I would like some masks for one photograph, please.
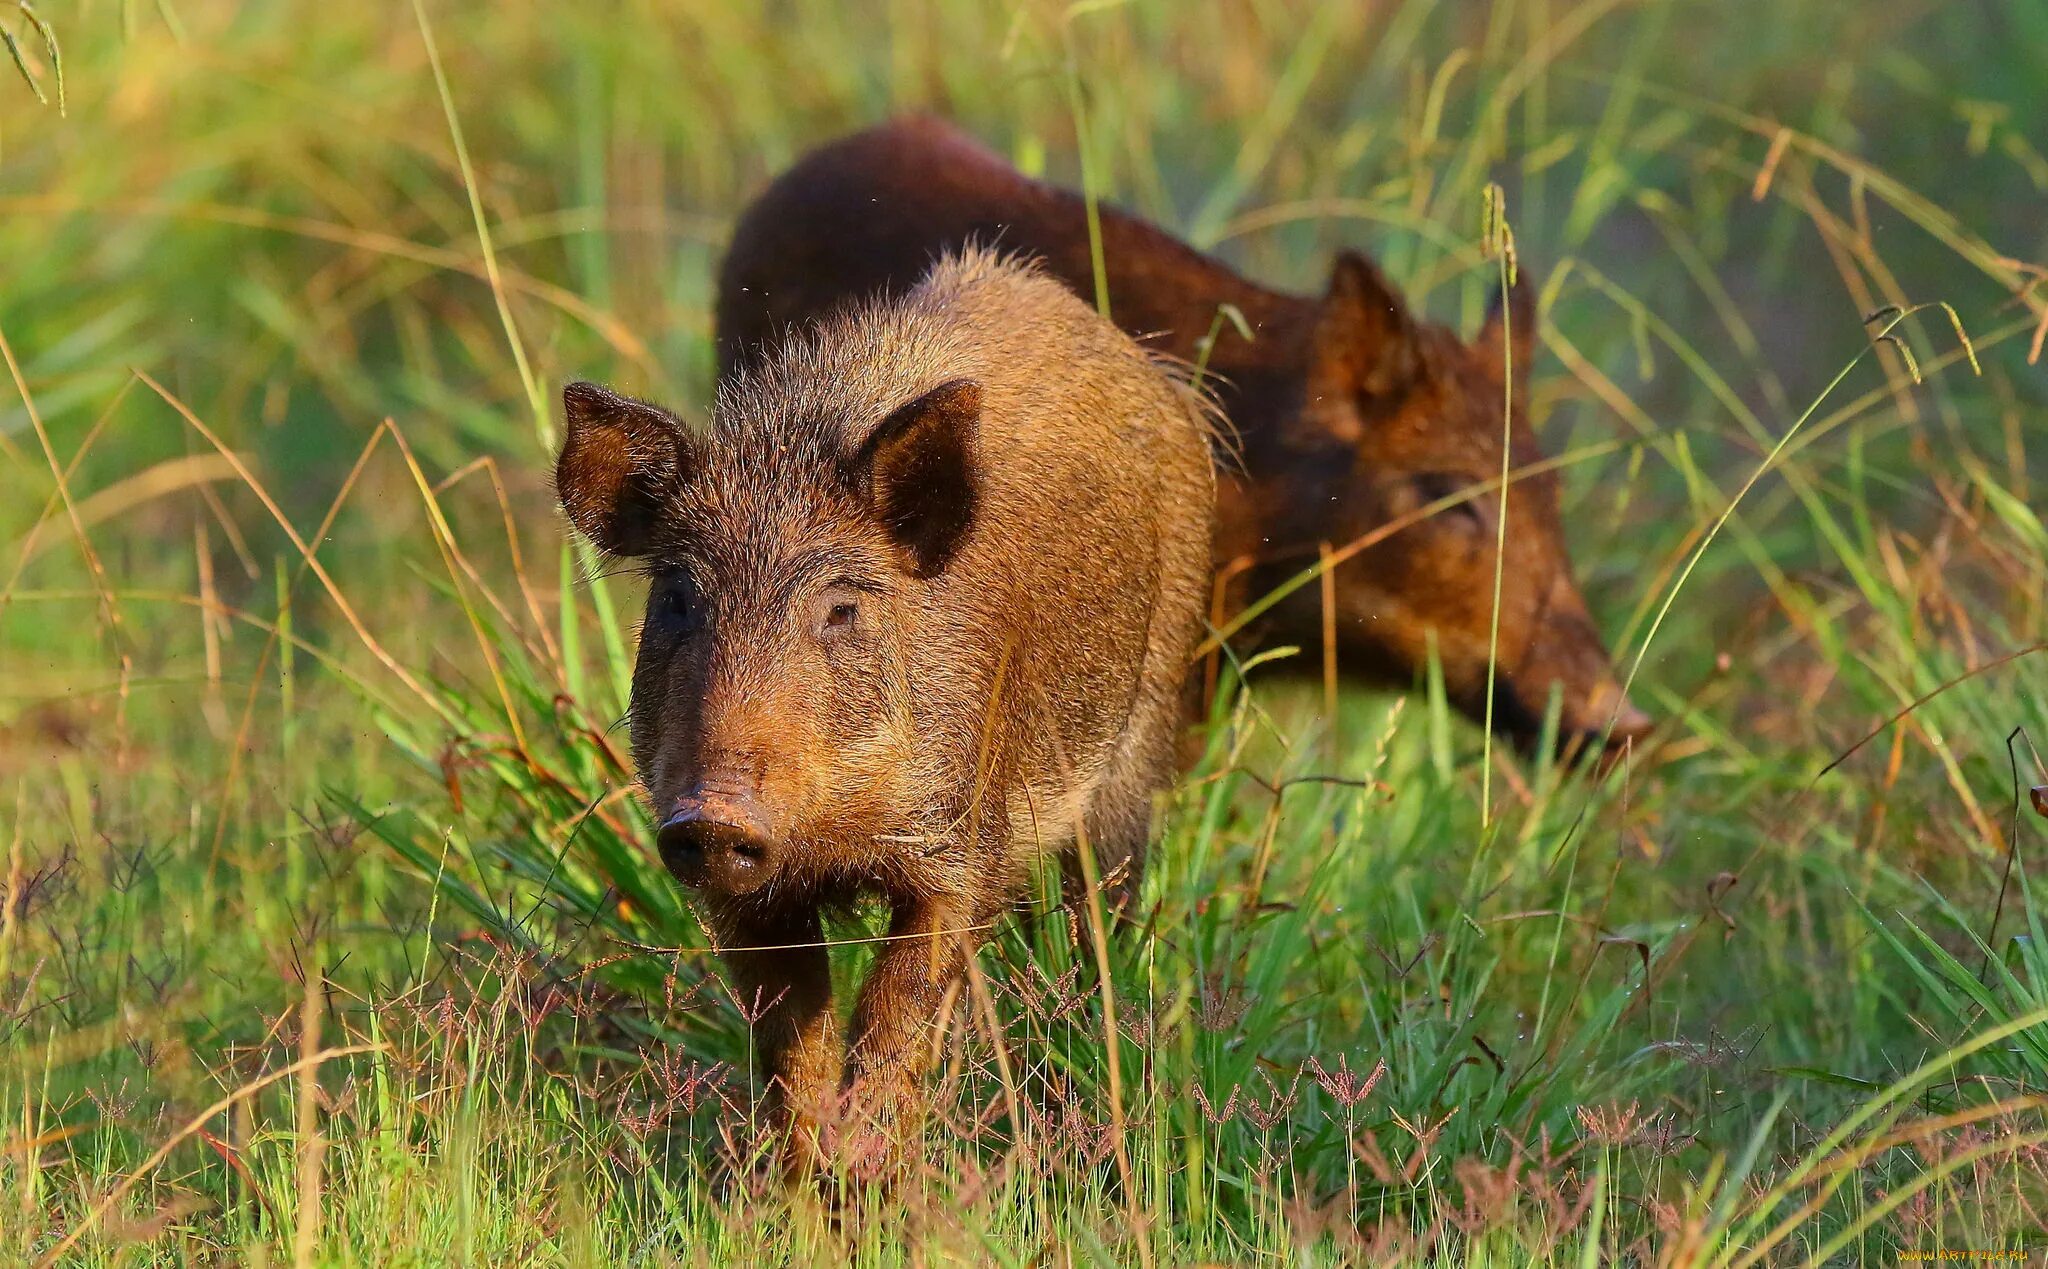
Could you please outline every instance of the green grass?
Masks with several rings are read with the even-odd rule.
[[[358,6],[57,3],[0,15],[24,71],[0,70],[0,784],[0,1260],[88,1263],[1064,1263],[1883,1264],[1938,1249],[2048,1248],[2048,981],[2030,785],[2048,783],[2048,619],[2041,327],[2048,13],[2026,5],[1578,2],[983,5],[953,0],[834,5]],[[618,731],[637,594],[567,548],[546,487],[547,402],[564,379],[598,377],[702,415],[710,396],[709,281],[731,216],[765,178],[818,138],[909,107],[952,114],[1030,167],[1135,207],[1277,283],[1312,289],[1335,245],[1367,245],[1437,318],[1473,326],[1499,266],[1482,249],[1493,183],[1545,312],[1533,393],[1591,600],[1662,736],[1658,750],[1603,780],[1492,750],[1426,680],[1404,695],[1345,693],[1337,718],[1269,661],[1237,667],[1162,818],[1139,931],[1110,941],[1107,995],[1087,927],[1056,914],[1001,930],[957,1011],[922,1163],[893,1191],[854,1188],[836,1226],[767,1184],[746,1027],[686,906],[649,854]],[[851,982],[867,956],[855,921],[834,965]]]

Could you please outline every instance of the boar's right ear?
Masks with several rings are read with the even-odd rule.
[[[919,578],[935,577],[948,565],[972,521],[978,494],[972,443],[981,413],[981,386],[972,380],[961,379],[942,384],[893,412],[862,445],[850,464],[854,488],[864,493],[908,561],[910,571]]]
[[[657,406],[626,398],[592,383],[578,382],[563,388],[567,432],[556,465],[556,487],[563,510],[576,529],[601,550],[614,556],[639,556],[649,552],[661,509],[678,484],[688,443],[681,422]]]
[[[1340,369],[1353,390],[1372,397],[1390,397],[1406,389],[1421,369],[1414,321],[1398,288],[1363,254],[1347,250],[1338,255],[1314,335],[1318,360],[1328,368]]]

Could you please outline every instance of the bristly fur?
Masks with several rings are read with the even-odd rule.
[[[902,942],[887,944],[861,997],[843,1075],[900,1092],[914,1084],[940,1000],[982,931],[1022,894],[1039,862],[1089,843],[1104,874],[1137,884],[1155,792],[1172,778],[1182,682],[1205,608],[1216,487],[1205,398],[1032,264],[973,247],[938,261],[910,291],[836,312],[722,386],[706,433],[671,428],[675,457],[653,456],[667,494],[652,524],[631,526],[658,578],[635,672],[631,721],[635,765],[659,816],[698,812],[707,797],[745,802],[747,830],[773,864],[767,883],[746,891],[702,893],[704,912],[721,947],[781,949],[727,957],[740,988],[777,1003],[757,1028],[782,1093],[798,1112],[833,1100],[843,1073],[824,953],[814,947],[820,909],[868,892],[886,900]],[[607,395],[572,409],[561,480],[564,502],[599,527],[617,519],[577,481],[634,493],[647,484],[616,471],[619,452],[641,452],[610,434],[625,407]],[[574,455],[605,457],[584,473]]]
[[[1195,360],[1141,339],[1140,344],[1153,364],[1188,396],[1191,409],[1203,425],[1213,449],[1227,461],[1222,465],[1235,472],[1242,472],[1244,459],[1243,440],[1227,408],[1223,394],[1231,387],[1228,378],[1207,367],[1198,367]],[[1042,259],[1032,256],[1033,263],[1043,269]]]

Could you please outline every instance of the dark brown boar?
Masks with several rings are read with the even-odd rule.
[[[708,435],[692,436],[667,412],[584,383],[565,390],[568,428],[556,475],[572,523],[604,552],[639,559],[653,579],[633,683],[629,726],[636,770],[659,820],[659,853],[698,901],[737,986],[765,1009],[755,1025],[800,1161],[816,1146],[811,1115],[847,1087],[857,1108],[885,1116],[914,1089],[945,994],[985,929],[1022,893],[1038,862],[1088,848],[1128,886],[1142,861],[1153,794],[1172,776],[1181,682],[1202,624],[1215,499],[1207,431],[1197,394],[1069,292],[1034,269],[973,250],[944,260],[901,298],[845,312],[722,384]],[[844,1050],[835,1020],[819,911],[867,894],[891,909],[890,933],[861,992]]]
[[[1110,309],[1119,326],[1170,354],[1193,361],[1225,303],[1240,309],[1256,336],[1248,341],[1224,323],[1206,363],[1241,446],[1241,473],[1220,487],[1216,562],[1242,597],[1260,596],[1316,560],[1319,542],[1341,546],[1468,488],[1499,481],[1505,430],[1514,468],[1541,460],[1528,420],[1527,384],[1537,322],[1526,287],[1514,288],[1471,343],[1409,312],[1401,295],[1362,254],[1340,254],[1325,295],[1312,300],[1256,285],[1143,220],[1104,205],[1098,218]],[[817,149],[776,181],[741,217],[719,279],[716,317],[721,365],[726,371],[848,299],[902,289],[937,253],[979,240],[1040,257],[1051,274],[1091,301],[1097,293],[1085,205],[1080,196],[1027,178],[960,130],[916,117],[886,124]],[[1576,583],[1560,523],[1556,477],[1543,474],[1513,481],[1506,498],[1486,490],[1394,533],[1337,568],[1333,602],[1338,663],[1346,674],[1404,686],[1414,682],[1434,643],[1452,700],[1475,720],[1485,715],[1500,515],[1508,518],[1499,607],[1495,724],[1524,744],[1537,737],[1551,692],[1560,693],[1563,739],[1641,736],[1650,720],[1626,701]],[[1278,605],[1263,632],[1270,640],[1321,648],[1324,616],[1318,588],[1310,585]],[[1502,426],[1512,378],[1512,427]]]

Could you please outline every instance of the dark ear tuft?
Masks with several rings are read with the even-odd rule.
[[[592,383],[576,382],[563,389],[567,431],[556,465],[556,487],[563,510],[575,528],[600,549],[616,557],[647,554],[662,506],[678,485],[687,441],[680,422],[660,407],[627,398]]]
[[[1415,326],[1401,293],[1366,256],[1348,249],[1337,257],[1315,334],[1317,358],[1328,368],[1341,370],[1353,388],[1367,396],[1393,396],[1408,387],[1421,369]]]
[[[1516,380],[1525,382],[1534,355],[1538,321],[1535,295],[1525,272],[1518,271],[1514,283],[1504,291],[1497,286],[1484,323],[1472,347],[1496,375],[1508,370],[1507,349],[1512,342],[1512,374]]]
[[[978,495],[972,447],[981,412],[981,386],[970,379],[947,382],[894,411],[863,444],[850,465],[854,485],[870,499],[877,515],[905,555],[910,572],[927,579],[942,572],[953,557],[972,522]]]

